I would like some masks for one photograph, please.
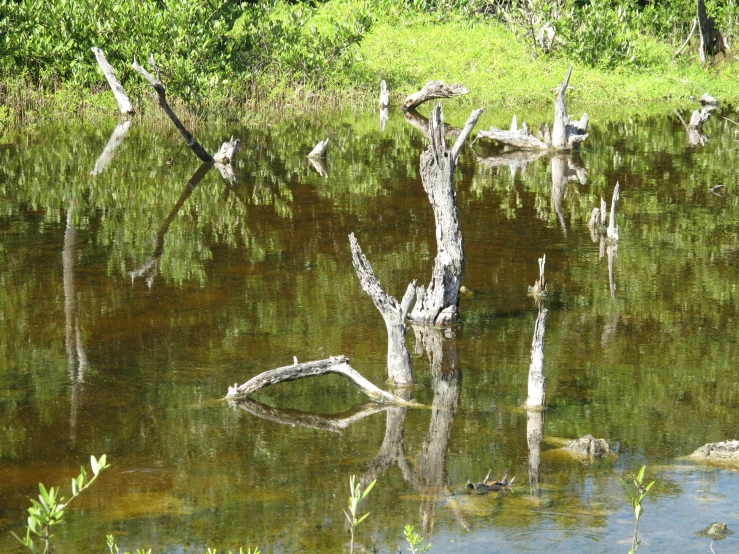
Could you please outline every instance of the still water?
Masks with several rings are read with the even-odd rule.
[[[330,114],[258,127],[198,127],[194,134],[212,151],[232,134],[243,141],[231,180],[200,165],[170,125],[133,121],[111,160],[98,160],[118,122],[66,122],[4,138],[0,151],[0,552],[21,552],[8,532],[20,532],[39,481],[67,489],[90,454],[106,453],[112,466],[69,510],[54,539],[58,552],[104,552],[107,533],[124,549],[173,553],[260,546],[263,552],[348,552],[348,534],[344,524],[350,475],[378,482],[360,510],[372,513],[357,529],[358,550],[405,551],[401,529],[409,523],[432,543],[432,552],[628,552],[633,528],[631,506],[619,480],[647,464],[648,479],[656,479],[639,526],[644,552],[710,552],[709,540],[694,535],[716,520],[739,531],[739,472],[678,460],[704,443],[739,438],[739,386],[735,372],[739,346],[739,200],[736,177],[739,143],[725,111],[705,126],[711,141],[693,148],[676,116],[591,118],[592,133],[578,157],[533,156],[506,165],[489,145],[466,146],[459,163],[456,184],[467,257],[460,325],[441,331],[409,327],[408,343],[418,384],[411,394],[424,408],[376,410],[343,379],[328,377],[278,385],[255,395],[256,405],[233,407],[222,401],[229,386],[275,367],[342,354],[374,384],[385,383],[386,325],[354,275],[347,234],[354,232],[387,291],[400,298],[410,280],[429,282],[436,249],[432,210],[419,178],[419,156],[427,144],[422,132],[394,111],[383,131],[377,113]],[[524,402],[537,307],[526,291],[538,275],[537,258],[546,252],[549,289],[544,368],[548,386],[541,445],[529,445]],[[591,211],[620,181],[618,249],[592,241],[587,225]],[[554,452],[560,441],[589,433],[608,440],[618,456],[579,462]],[[466,495],[464,482],[481,480],[490,468],[497,479],[507,468],[516,485],[507,494]],[[305,157],[319,139],[331,138],[326,166],[316,168]],[[461,128],[470,110],[448,107],[447,122]],[[477,128],[504,125],[507,114],[485,113]],[[717,553],[739,550],[736,534],[712,546]],[[538,475],[530,470],[530,448],[542,451]]]

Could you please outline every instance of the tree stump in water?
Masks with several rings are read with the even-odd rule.
[[[430,100],[450,98],[457,96],[464,95],[469,93],[469,89],[460,84],[456,84],[448,85],[441,81],[429,81],[421,90],[407,97],[401,109],[408,111],[413,110],[421,104]]]
[[[454,171],[463,146],[484,109],[474,110],[452,148],[448,149],[445,144],[443,113],[439,103],[433,111],[429,126],[430,144],[427,150],[421,154],[420,167],[422,183],[428,195],[434,212],[437,243],[437,254],[431,281],[427,290],[422,286],[418,287],[416,304],[409,317],[413,322],[443,325],[458,320],[459,291],[464,274],[465,257],[463,239],[459,224],[459,215],[454,184]]]

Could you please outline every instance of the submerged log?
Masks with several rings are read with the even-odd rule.
[[[708,17],[707,14],[704,0],[697,0],[697,13],[698,25],[700,33],[700,48],[699,46],[700,62],[705,63],[720,53],[725,53],[724,39],[716,25],[716,21],[714,17]]]
[[[380,89],[379,102],[381,108],[385,108],[389,107],[390,103],[390,94],[385,80],[382,80]]]
[[[359,390],[375,402],[411,406],[418,405],[379,389],[350,366],[348,357],[341,355],[322,360],[295,364],[263,372],[241,385],[236,384],[228,389],[226,400],[236,400],[247,398],[259,390],[278,383],[329,374],[336,374],[344,377],[351,381]]]
[[[435,99],[445,99],[467,94],[469,93],[469,89],[460,84],[454,84],[448,85],[441,81],[428,81],[421,90],[407,97],[402,107],[403,110],[413,110],[424,102]]]
[[[385,321],[388,335],[387,367],[389,382],[398,385],[412,385],[413,381],[411,360],[406,345],[406,321],[409,311],[416,299],[415,281],[409,284],[400,304],[393,296],[387,294],[382,287],[369,262],[363,253],[355,236],[352,232],[349,236],[352,258],[352,262],[363,290],[368,294]]]
[[[124,88],[118,79],[114,68],[110,64],[101,49],[97,47],[92,47],[91,49],[95,56],[98,63],[106,78],[119,105],[121,114],[129,115],[134,113],[134,109]]]
[[[463,146],[484,109],[475,110],[468,119],[460,135],[452,148],[448,149],[445,143],[443,113],[440,103],[433,110],[430,125],[430,146],[421,154],[420,165],[422,183],[428,195],[434,212],[437,244],[437,254],[431,281],[427,290],[422,286],[418,287],[416,304],[409,318],[415,322],[442,325],[458,320],[459,291],[464,274],[465,257],[463,239],[459,224],[459,216],[454,181],[454,171]]]
[[[206,163],[215,163],[213,157],[197,141],[192,135],[184,126],[169,105],[166,99],[166,89],[160,78],[161,71],[152,54],[148,62],[151,67],[156,71],[156,79],[138,63],[135,55],[132,68],[146,79],[149,85],[153,87],[157,94],[159,104],[184,138],[187,145],[195,154],[200,160]]]
[[[325,158],[329,142],[328,138],[323,141],[319,141],[313,149],[307,156],[310,158]]]
[[[528,396],[525,406],[528,408],[543,408],[545,405],[546,387],[546,379],[543,372],[544,354],[544,339],[546,328],[546,320],[548,313],[547,309],[540,305],[535,327],[532,343],[531,358],[528,380]]]
[[[103,151],[97,160],[93,169],[90,175],[98,175],[102,173],[112,160],[118,147],[121,145],[127,135],[131,125],[131,119],[127,119],[119,124],[112,133],[110,138]]]
[[[524,122],[519,130],[515,117],[510,131],[503,131],[492,126],[489,131],[482,131],[478,132],[477,138],[485,138],[494,140],[501,144],[521,149],[550,150],[565,151],[578,150],[580,143],[588,138],[587,130],[589,119],[587,114],[583,114],[580,120],[572,122],[567,111],[565,97],[572,71],[571,65],[563,83],[559,88],[555,103],[555,120],[550,133],[548,126],[542,126],[538,137],[530,133],[527,126]]]

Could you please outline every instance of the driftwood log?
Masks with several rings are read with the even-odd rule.
[[[236,153],[240,148],[240,141],[232,136],[228,142],[223,143],[220,149],[213,157],[215,163],[226,164],[230,164],[233,160]]]
[[[540,304],[532,342],[531,359],[528,380],[528,396],[525,406],[528,408],[544,408],[545,404],[546,388],[546,379],[543,372],[544,354],[544,340],[548,310]]]
[[[559,88],[555,103],[555,119],[551,131],[546,127],[540,129],[539,136],[535,136],[530,133],[527,125],[523,123],[519,129],[515,115],[509,131],[503,131],[494,127],[487,131],[479,131],[476,139],[485,138],[493,140],[501,144],[521,149],[550,150],[566,151],[579,149],[579,145],[588,137],[587,130],[589,119],[587,114],[583,114],[579,121],[571,121],[567,111],[565,97],[572,71],[572,66],[570,66],[564,81]]]
[[[97,160],[93,169],[91,175],[98,175],[102,173],[112,160],[118,147],[121,145],[127,135],[131,125],[131,119],[127,119],[124,121],[120,122],[111,135],[111,136],[103,151]]]
[[[434,99],[445,99],[467,94],[469,93],[469,89],[460,84],[454,84],[448,85],[441,81],[428,81],[421,90],[407,97],[401,109],[406,111],[413,110],[421,104]]]
[[[454,181],[454,171],[463,146],[484,109],[475,110],[470,116],[452,148],[448,149],[445,143],[443,113],[440,103],[433,110],[430,125],[430,146],[421,154],[420,167],[422,183],[429,197],[434,212],[437,244],[437,252],[431,281],[427,290],[422,286],[418,287],[416,304],[409,318],[415,322],[442,325],[459,320],[459,292],[464,274],[465,257],[463,239],[459,224],[459,216]]]
[[[236,400],[247,398],[259,390],[278,383],[329,374],[335,374],[345,377],[350,381],[363,393],[375,402],[411,406],[417,406],[417,404],[405,400],[378,388],[349,365],[349,359],[345,356],[337,356],[327,359],[295,364],[263,372],[241,385],[236,384],[228,389],[226,400]]]
[[[119,105],[121,114],[129,115],[134,113],[134,109],[126,92],[119,80],[114,69],[105,56],[104,52],[99,47],[92,47],[91,49],[94,54],[99,65],[110,86],[113,93]]]
[[[184,138],[188,146],[199,159],[206,163],[215,163],[214,159],[184,126],[169,105],[166,99],[166,89],[160,78],[161,71],[152,54],[148,61],[149,65],[156,71],[156,78],[143,68],[134,56],[132,68],[146,79],[149,85],[153,87],[157,94],[159,104]]]
[[[707,14],[704,0],[697,0],[697,16],[700,35],[700,44],[699,51],[701,63],[705,63],[712,60],[712,58],[720,53],[725,53],[724,39],[716,25],[716,21],[714,17],[708,17]]]
[[[363,253],[355,236],[352,232],[349,236],[353,264],[363,290],[368,294],[385,321],[388,336],[387,366],[389,382],[396,385],[412,385],[413,381],[411,360],[406,345],[406,321],[409,311],[416,299],[415,281],[409,284],[400,304],[393,296],[387,294],[382,287],[369,262]]]

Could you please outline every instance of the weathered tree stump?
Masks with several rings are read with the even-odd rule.
[[[381,108],[385,108],[389,107],[390,103],[390,94],[385,80],[382,80],[380,89],[379,102]]]
[[[515,117],[509,131],[503,131],[494,127],[487,131],[479,131],[476,139],[485,138],[493,140],[501,144],[521,149],[568,151],[579,149],[579,144],[588,138],[587,129],[589,121],[588,115],[584,113],[579,121],[572,122],[567,112],[565,97],[572,71],[571,65],[563,83],[559,88],[555,103],[555,119],[550,133],[549,127],[542,127],[538,137],[530,133],[527,126],[524,122],[519,130]]]
[[[474,110],[452,148],[448,149],[445,144],[443,113],[440,103],[433,110],[429,126],[430,144],[427,150],[421,154],[420,167],[422,183],[428,195],[434,212],[437,244],[437,254],[431,281],[427,290],[422,286],[418,287],[416,304],[409,318],[415,322],[442,325],[459,320],[459,292],[464,273],[465,258],[463,239],[459,224],[459,216],[454,183],[454,171],[463,146],[484,109]]]
[[[619,241],[619,228],[615,221],[616,217],[616,209],[619,198],[620,184],[617,182],[613,193],[611,207],[611,211],[609,217],[609,224],[606,230],[607,237],[610,241],[617,242]]]
[[[297,363],[261,373],[242,385],[235,384],[233,387],[229,387],[226,399],[231,400],[237,400],[247,398],[259,390],[278,383],[287,382],[305,378],[329,374],[335,374],[345,377],[355,385],[359,391],[363,393],[375,402],[411,406],[418,405],[379,389],[350,366],[347,356],[336,356],[328,359],[303,363]]]
[[[541,456],[541,446],[544,434],[544,411],[539,409],[527,409],[527,442],[529,451],[528,466],[530,493],[531,497],[536,497],[540,496],[540,478]]]
[[[228,142],[223,143],[220,149],[213,157],[215,163],[228,164],[232,162],[236,153],[240,148],[240,141],[232,136]]]
[[[129,98],[124,88],[118,79],[115,70],[109,62],[100,48],[96,47],[90,48],[94,54],[99,65],[110,86],[113,93],[119,105],[121,114],[126,115],[134,114],[134,110]]]
[[[467,94],[469,93],[469,89],[460,84],[454,84],[448,85],[441,81],[428,81],[421,90],[407,97],[401,109],[406,111],[413,110],[424,102],[435,99],[445,99]]]
[[[547,309],[540,305],[535,327],[532,343],[531,358],[528,380],[528,396],[525,406],[528,408],[544,408],[545,404],[546,390],[546,379],[543,372],[544,354],[544,338],[546,330],[546,321],[548,313]]]
[[[406,345],[406,321],[409,311],[416,299],[415,281],[409,284],[400,304],[394,297],[387,294],[383,289],[369,262],[363,253],[356,238],[352,232],[349,236],[352,258],[352,262],[363,290],[368,294],[384,319],[388,334],[387,366],[389,381],[396,385],[412,385],[413,381],[411,360]]]

